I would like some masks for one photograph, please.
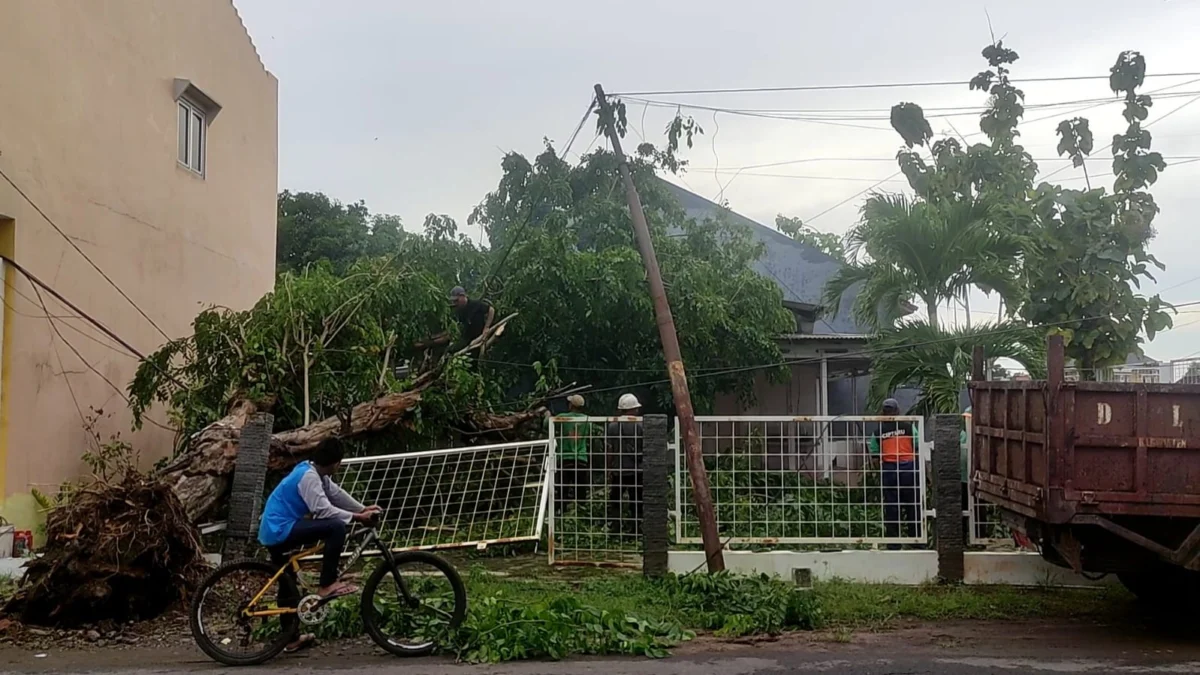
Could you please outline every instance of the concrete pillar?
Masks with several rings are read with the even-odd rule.
[[[664,415],[646,415],[643,419],[643,454],[642,469],[643,491],[643,520],[641,528],[643,543],[643,572],[648,577],[664,576],[668,570],[669,524],[669,514],[673,493],[670,482],[673,463],[668,446],[668,418]]]
[[[965,536],[962,517],[959,452],[959,429],[961,418],[955,414],[942,414],[934,416],[934,445],[932,455],[936,515],[935,534],[938,559],[938,577],[944,583],[962,583],[964,578],[965,552]]]
[[[273,421],[273,415],[261,413],[252,416],[242,430],[231,489],[225,539],[222,554],[224,561],[247,556],[253,549],[253,544],[256,540],[258,521],[262,506]]]

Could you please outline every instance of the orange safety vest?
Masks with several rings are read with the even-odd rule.
[[[913,438],[908,428],[900,428],[880,434],[880,446],[881,462],[888,463],[909,462],[914,461],[915,457]]]

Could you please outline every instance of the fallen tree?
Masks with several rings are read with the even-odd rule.
[[[487,347],[502,334],[506,325],[515,315],[511,315],[498,322],[476,340],[455,353],[436,360],[426,360],[430,367],[416,376],[405,390],[391,393],[354,405],[347,415],[335,415],[304,426],[274,433],[271,440],[269,470],[284,470],[301,461],[323,441],[335,437],[353,439],[404,425],[421,401],[424,393],[438,384],[447,367],[473,350]],[[159,472],[161,479],[173,489],[192,522],[199,522],[214,512],[227,495],[236,461],[241,431],[252,415],[270,406],[271,402],[259,403],[240,397],[232,406],[229,414],[193,435],[185,451]],[[510,413],[495,413],[483,410],[469,410],[460,422],[459,435],[472,437],[476,442],[501,441],[524,437],[531,429],[532,423],[540,423],[545,413],[544,397],[531,402],[527,410]],[[547,397],[563,395],[563,391],[548,392]]]

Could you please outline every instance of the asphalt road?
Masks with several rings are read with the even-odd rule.
[[[744,675],[802,673],[835,673],[847,675],[1117,674],[1124,675],[1200,673],[1200,631],[1175,625],[1083,624],[1020,622],[977,622],[957,624],[913,625],[904,629],[878,633],[806,634],[746,645],[704,639],[679,647],[671,658],[658,661],[642,659],[585,659],[562,663],[526,662],[488,666],[467,666],[440,659],[400,660],[384,655],[366,641],[328,645],[304,657],[282,657],[263,667],[238,672],[286,673],[300,675],[331,675],[348,672],[357,675],[565,675]],[[191,644],[181,641],[154,649],[34,651],[10,646],[0,647],[0,673],[93,673],[107,675],[172,675],[235,672],[206,660]]]

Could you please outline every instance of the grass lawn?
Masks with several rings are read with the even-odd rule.
[[[1085,618],[1111,615],[1128,608],[1131,598],[1123,589],[1023,588],[996,586],[961,586],[957,587],[874,585],[839,582],[817,583],[812,590],[822,614],[823,625],[834,628],[879,629],[904,620],[968,620]],[[468,576],[468,592],[470,599],[493,596],[523,604],[547,603],[558,597],[570,596],[599,609],[678,623],[685,628],[702,629],[692,611],[682,606],[662,582],[651,581],[635,573],[613,573],[572,580],[523,580],[491,575],[477,570]]]

